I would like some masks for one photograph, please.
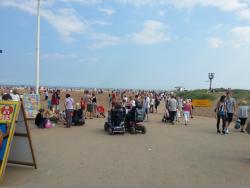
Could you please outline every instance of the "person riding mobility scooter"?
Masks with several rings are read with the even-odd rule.
[[[138,133],[146,134],[146,128],[143,124],[143,122],[145,118],[145,111],[142,106],[141,104],[137,103],[136,106],[132,107],[132,109],[127,113],[125,122],[125,126],[127,131],[133,134]]]
[[[125,132],[125,117],[126,113],[124,108],[118,103],[117,103],[114,108],[110,110],[108,114],[108,118],[107,122],[105,122],[104,126],[104,130],[110,134],[119,133],[124,134]]]

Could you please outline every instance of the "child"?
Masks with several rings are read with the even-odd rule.
[[[39,128],[44,128],[44,123],[46,119],[44,116],[44,109],[40,109],[38,114],[37,114],[35,119],[35,123],[38,127]]]

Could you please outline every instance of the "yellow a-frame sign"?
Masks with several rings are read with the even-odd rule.
[[[0,101],[0,180],[2,183],[7,163],[32,166],[35,168],[37,168],[35,157],[32,145],[30,133],[29,129],[25,115],[24,108],[22,102],[14,101]]]

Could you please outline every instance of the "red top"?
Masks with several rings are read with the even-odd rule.
[[[191,112],[192,108],[191,104],[189,103],[185,103],[187,104],[184,104],[183,110],[187,112]]]

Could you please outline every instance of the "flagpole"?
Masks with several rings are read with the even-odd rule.
[[[39,94],[39,85],[40,79],[39,81],[40,77],[40,0],[37,0],[37,30],[36,47],[36,94]]]

